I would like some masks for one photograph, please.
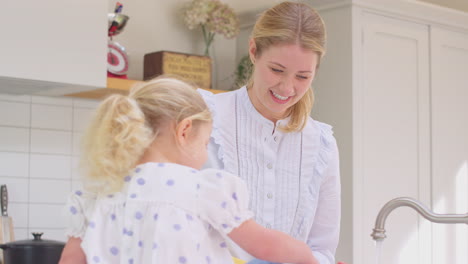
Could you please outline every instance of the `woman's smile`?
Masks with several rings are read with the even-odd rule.
[[[272,99],[276,102],[280,104],[283,104],[288,102],[292,97],[293,96],[282,96],[276,93],[271,90],[270,89],[271,96],[272,94]]]

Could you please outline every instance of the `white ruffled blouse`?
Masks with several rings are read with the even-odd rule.
[[[340,215],[340,181],[338,149],[330,126],[309,118],[306,126],[302,132],[285,133],[275,128],[275,124],[258,113],[252,104],[247,93],[246,86],[236,91],[214,95],[203,90],[199,90],[213,113],[213,130],[209,150],[209,160],[205,167],[221,169],[240,176],[247,184],[250,200],[249,207],[254,213],[255,220],[264,226],[285,232],[307,243],[321,264],[333,264],[339,237]],[[237,256],[244,259],[251,257],[238,249],[233,250]],[[289,119],[277,120],[277,125],[286,125]]]
[[[138,166],[126,179],[127,182],[122,191],[109,196],[102,197],[79,191],[72,194],[66,207],[70,222],[67,235],[82,238],[82,247],[86,255],[87,263],[228,263],[233,263],[223,235],[227,234],[242,223],[252,217],[252,212],[248,210],[248,196],[245,183],[236,176],[220,170],[210,169],[199,171],[182,165],[167,163],[146,163]]]

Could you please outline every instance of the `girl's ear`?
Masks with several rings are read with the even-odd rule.
[[[188,119],[185,119],[181,121],[176,128],[176,138],[179,144],[185,145],[188,141],[189,143],[189,137],[193,130],[193,125],[192,120]]]
[[[254,40],[255,39],[250,39],[249,42],[249,56],[252,63],[253,64],[255,64],[256,52],[257,51],[256,48],[256,44]]]

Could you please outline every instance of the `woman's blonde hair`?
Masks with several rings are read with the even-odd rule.
[[[162,77],[136,86],[131,89],[128,96],[117,94],[112,95],[103,101],[99,106],[84,138],[81,165],[85,170],[85,188],[90,192],[107,194],[118,191],[122,188],[125,177],[143,155],[145,151],[157,136],[161,127],[171,121],[178,125],[181,120],[188,119],[195,121],[201,121],[212,122],[211,114],[203,99],[194,87],[182,81],[172,78]]]
[[[311,7],[305,3],[291,2],[286,1],[278,4],[262,13],[258,19],[254,27],[250,37],[255,42],[256,48],[256,57],[261,56],[262,52],[272,46],[283,44],[299,44],[303,49],[316,52],[319,56],[318,67],[321,59],[325,53],[326,34],[324,22],[318,13]],[[305,126],[313,105],[314,97],[311,87],[306,93],[295,105],[291,107],[289,114],[291,118],[289,124],[281,129],[286,132],[301,131]],[[253,84],[252,74],[247,86],[251,88]],[[253,69],[255,71],[255,64]]]

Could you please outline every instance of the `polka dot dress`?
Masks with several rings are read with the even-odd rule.
[[[97,198],[80,191],[73,193],[67,206],[67,213],[70,219],[70,225],[67,231],[68,235],[83,238],[82,247],[86,255],[88,263],[207,263],[234,263],[222,236],[252,217],[252,213],[248,209],[247,189],[243,181],[236,176],[222,171],[211,169],[199,171],[182,165],[167,163],[146,163],[137,167],[125,179],[126,185],[120,193]]]

